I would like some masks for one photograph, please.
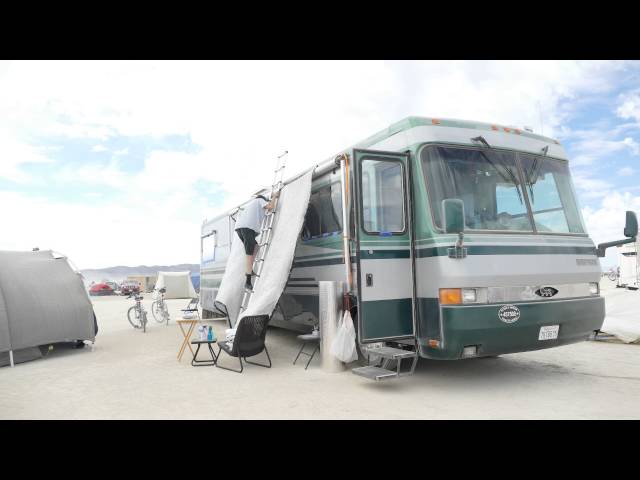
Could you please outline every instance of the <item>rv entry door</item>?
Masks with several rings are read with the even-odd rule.
[[[354,150],[355,185],[356,191],[356,219],[355,223],[357,256],[358,306],[358,334],[360,343],[367,343],[414,337],[413,306],[413,286],[411,214],[409,173],[410,169],[408,154],[367,150]]]

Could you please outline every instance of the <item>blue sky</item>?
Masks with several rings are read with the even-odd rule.
[[[526,126],[562,141],[571,159],[571,169],[588,230],[596,242],[620,238],[626,209],[640,209],[640,62],[403,62],[0,62],[0,199],[5,207],[0,213],[2,224],[15,226],[11,233],[0,238],[1,249],[51,248],[69,255],[81,269],[114,265],[165,264],[199,261],[199,228],[203,219],[237,203],[261,186],[269,183],[275,156],[285,149],[290,150],[290,173],[298,171],[409,115],[486,121],[506,125]],[[603,263],[615,264],[615,251]]]

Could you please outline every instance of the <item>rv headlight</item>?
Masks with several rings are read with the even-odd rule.
[[[598,296],[599,294],[599,284],[594,282],[593,282],[589,284],[590,288],[590,294],[593,296]]]
[[[476,288],[443,288],[439,290],[439,299],[441,305],[449,305],[472,304],[487,303],[487,293],[488,291],[486,287],[478,287]]]
[[[477,299],[477,294],[476,289],[469,288],[466,288],[462,289],[462,303],[476,303]]]

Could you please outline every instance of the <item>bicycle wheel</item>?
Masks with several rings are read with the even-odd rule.
[[[152,304],[151,308],[152,314],[154,318],[158,323],[162,323],[164,320],[162,308],[159,301],[155,300]]]
[[[610,281],[616,281],[617,277],[617,274],[616,274],[612,272],[608,274],[608,277]]]
[[[137,310],[136,306],[132,306],[128,309],[127,316],[128,320],[131,325],[135,328],[140,328],[140,321],[138,309]]]

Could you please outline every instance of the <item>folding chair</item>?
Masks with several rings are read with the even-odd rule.
[[[244,317],[239,323],[237,327],[234,339],[231,341],[218,341],[219,349],[217,353],[218,360],[223,349],[228,355],[238,358],[240,363],[240,370],[230,368],[221,366],[219,361],[216,362],[216,367],[233,371],[242,374],[243,368],[242,358],[247,363],[268,368],[271,368],[272,365],[265,342],[267,326],[270,318],[266,315]],[[249,361],[246,357],[252,357],[261,353],[263,350],[266,354],[269,364],[266,365]]]
[[[192,298],[186,308],[180,310],[184,313],[182,314],[195,312],[197,315],[199,319],[200,317],[198,307],[199,300],[196,296],[196,298]]]

